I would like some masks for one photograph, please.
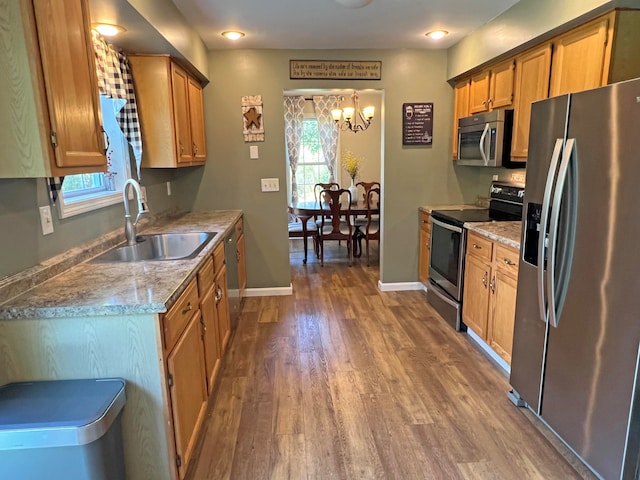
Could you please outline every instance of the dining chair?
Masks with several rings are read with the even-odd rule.
[[[356,186],[362,186],[364,190],[363,199],[363,201],[366,201],[368,193],[370,189],[376,187],[380,188],[381,186],[380,182],[375,181],[371,182],[367,182],[361,181],[356,184]]]
[[[303,263],[307,264],[307,257],[308,245],[307,240],[309,237],[313,239],[313,243],[314,251],[317,256],[319,252],[317,240],[318,228],[314,220],[315,219],[308,219],[306,226],[306,236],[303,228],[303,224],[300,218],[293,214],[289,214],[288,233],[289,238],[303,238],[304,256]]]
[[[378,181],[369,182],[365,182],[361,181],[356,184],[356,186],[362,186],[364,190],[363,198],[363,202],[366,202],[369,192],[372,188],[376,188],[380,189],[381,185]],[[361,229],[365,227],[368,221],[367,217],[356,217],[354,220],[354,226],[356,229],[356,235],[358,238],[362,237]],[[376,219],[379,220],[379,218]]]
[[[373,214],[372,210],[379,211],[380,191],[380,187],[371,187],[368,192],[366,197],[367,213],[366,218],[367,222],[363,233],[366,245],[367,266],[371,265],[370,264],[369,245],[371,240],[378,241],[380,240],[380,221],[379,214]]]
[[[325,199],[326,204],[320,204],[320,208],[327,208],[327,214],[321,216],[321,219],[316,222],[319,226],[318,231],[318,239],[320,254],[321,266],[324,266],[324,241],[331,240],[346,241],[349,258],[349,266],[353,265],[353,227],[351,221],[351,194],[349,190],[345,189],[331,190],[333,189],[325,189],[320,192],[320,197]]]
[[[322,190],[328,189],[332,190],[336,190],[340,188],[339,184],[335,182],[331,182],[327,183],[316,183],[314,186],[314,195],[316,203],[319,203],[319,195]]]

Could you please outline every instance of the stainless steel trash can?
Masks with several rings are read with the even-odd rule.
[[[125,380],[116,378],[11,383],[0,387],[0,462],[3,478],[34,480],[46,479],[57,480],[125,480],[125,474],[121,433],[121,412],[126,401]]]

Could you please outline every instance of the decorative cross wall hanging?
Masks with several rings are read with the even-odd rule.
[[[262,111],[262,100],[261,95],[257,95],[253,96],[242,96],[242,103],[243,127],[244,142],[260,142],[265,140],[264,131],[264,127]]]

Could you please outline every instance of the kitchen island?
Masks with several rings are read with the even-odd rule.
[[[182,463],[176,453],[176,443],[181,441],[175,433],[167,358],[168,352],[166,326],[163,331],[163,319],[174,303],[192,291],[198,275],[242,215],[241,210],[193,213],[153,225],[141,233],[211,231],[219,232],[195,258],[171,261],[149,261],[134,263],[99,263],[89,261],[102,250],[94,244],[76,250],[74,258],[82,260],[76,264],[65,254],[59,263],[54,259],[40,269],[67,268],[0,305],[0,384],[28,380],[119,377],[126,379],[127,402],[122,413],[123,442],[127,479],[179,479],[177,464]],[[30,275],[18,275],[12,285],[2,284],[4,294],[22,290]],[[122,239],[120,231],[108,237],[101,245],[110,245],[112,236]]]

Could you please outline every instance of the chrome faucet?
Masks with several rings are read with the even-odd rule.
[[[123,187],[123,197],[125,212],[125,234],[127,245],[135,245],[137,236],[136,229],[137,224],[142,215],[149,212],[144,202],[140,186],[136,180],[129,178],[126,181]],[[131,215],[129,209],[129,205],[127,193],[129,185],[133,187],[136,193],[138,212],[135,221],[132,221]]]

